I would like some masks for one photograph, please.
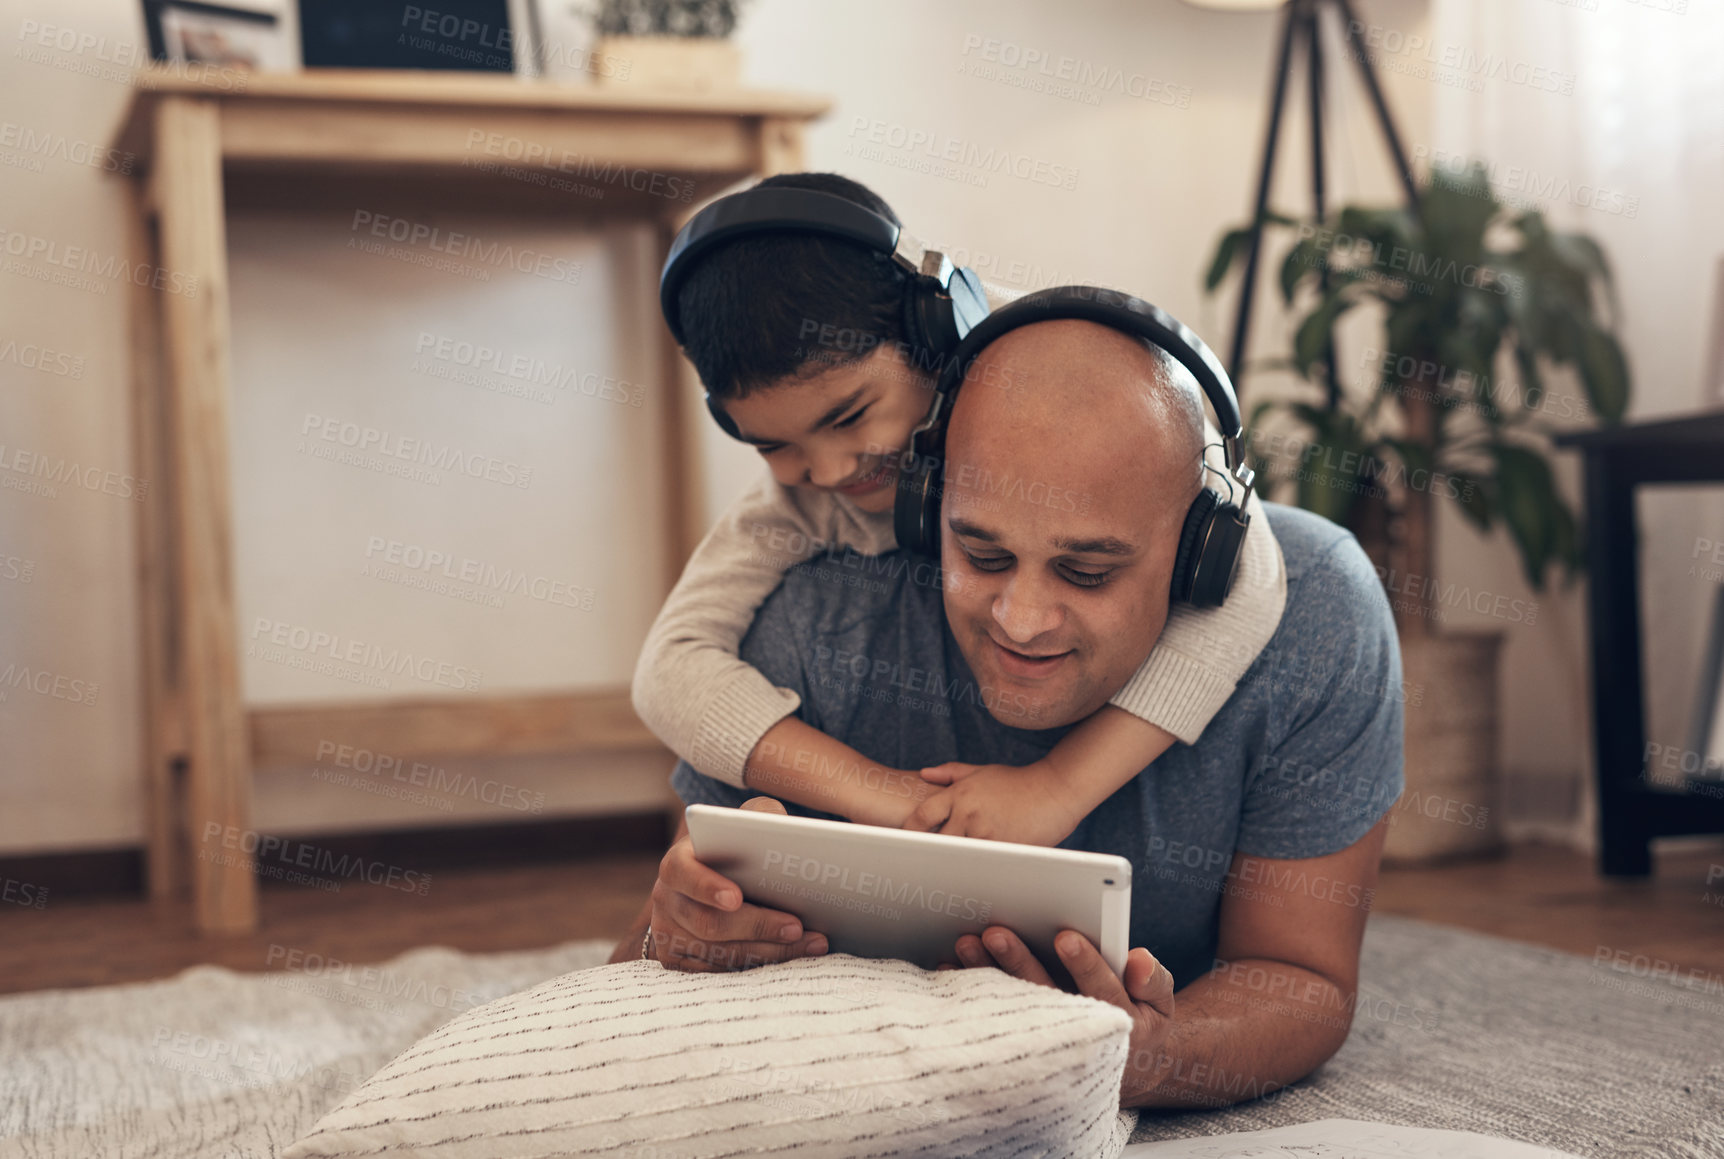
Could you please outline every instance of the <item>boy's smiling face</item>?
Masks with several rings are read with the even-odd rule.
[[[934,378],[907,365],[895,344],[883,344],[864,359],[781,380],[741,398],[721,402],[743,438],[759,450],[780,485],[813,487],[841,493],[862,510],[879,514],[891,510],[895,501],[898,457],[909,445],[911,431],[928,414]]]

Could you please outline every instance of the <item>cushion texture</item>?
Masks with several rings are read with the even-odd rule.
[[[463,1013],[392,1059],[284,1153],[284,1159],[420,1155],[446,1159],[519,1159],[561,1156],[705,1157],[792,1153],[798,1156],[1118,1156],[1138,1117],[1117,1107],[1132,1019],[1112,1004],[1021,981],[993,968],[929,971],[901,961],[865,959],[839,953],[729,973],[685,973],[643,961],[584,969]]]

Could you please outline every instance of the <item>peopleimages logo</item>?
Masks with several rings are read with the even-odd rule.
[[[819,644],[815,648],[816,667],[824,671],[816,680],[850,677],[850,687],[838,689],[879,701],[891,700],[895,690],[904,695],[925,695],[929,700],[902,705],[906,707],[920,707],[932,703],[978,704],[995,715],[1031,719],[1039,716],[1039,708],[1020,692],[1010,692],[971,680],[949,678],[941,672],[887,659],[873,659],[863,654]]]
[[[41,131],[9,121],[0,121],[0,150],[18,150],[18,154],[0,154],[6,164],[41,171],[42,159],[55,160],[75,166],[84,166],[127,175],[132,173],[136,155],[49,131]],[[20,166],[12,158],[21,158],[32,163]]]
[[[424,223],[360,209],[355,211],[349,232],[357,235],[362,229],[369,235],[494,267],[513,269],[519,272],[570,284],[579,284],[582,273],[582,263],[529,248],[491,241]],[[358,237],[349,237],[348,248],[358,248]]]
[[[1045,50],[971,33],[965,36],[962,57],[977,56],[982,63],[960,63],[958,72],[1092,105],[1099,104],[1099,94],[1105,92],[1183,108],[1189,107],[1192,91],[1190,87],[1137,73],[1126,73],[1123,69],[1065,55],[1054,56]]]
[[[20,261],[6,263],[6,271],[106,294],[106,284],[82,276],[125,282],[141,287],[193,297],[198,293],[198,277],[92,250],[87,246],[70,245],[56,239],[0,227],[0,253]],[[28,263],[37,263],[54,269],[33,272]]]
[[[84,374],[85,362],[84,356],[55,351],[34,343],[19,344],[15,339],[7,339],[0,347],[0,363],[11,363],[20,367],[59,377],[82,378]]]
[[[265,617],[255,619],[247,655],[258,654],[268,659],[264,645],[272,645],[311,657],[323,658],[333,662],[351,664],[392,675],[409,675],[422,681],[463,691],[476,691],[480,686],[481,674],[479,670],[425,656],[417,656],[410,651],[370,643]]]
[[[939,913],[968,920],[986,922],[992,913],[992,902],[942,889],[927,889],[923,884],[895,880],[889,876],[872,872],[854,872],[850,866],[826,862],[777,850],[768,850],[762,870],[801,880],[812,886],[839,890],[872,900]]]
[[[474,585],[490,596],[505,594],[524,595],[534,600],[586,611],[593,610],[596,592],[592,588],[514,568],[499,569],[495,565],[443,551],[373,535],[368,537],[365,555],[367,561],[380,561],[410,573],[434,574],[459,583]],[[361,571],[409,586],[422,586],[402,580],[401,575],[387,569],[377,570],[374,562],[368,562]]]
[[[987,173],[1000,174],[1068,190],[1075,189],[1079,174],[1076,168],[1061,165],[1007,148],[951,136],[944,132],[855,115],[851,122],[846,152],[874,160],[884,159],[867,151],[868,146],[909,154],[917,154],[929,161]]]
[[[548,363],[544,359],[521,353],[513,353],[487,345],[421,331],[416,343],[415,351],[459,368],[497,373],[531,386],[544,386],[637,408],[643,406],[647,392],[645,387],[592,371]]]
[[[1313,241],[1319,254],[1328,253],[1351,261],[1350,272],[1357,272],[1360,267],[1371,266],[1396,271],[1387,278],[1405,282],[1425,293],[1439,281],[1519,299],[1524,295],[1525,279],[1522,275],[1475,263],[1461,263],[1452,258],[1401,246],[1389,246],[1365,236],[1356,236],[1304,222],[1297,228],[1300,242]]]
[[[148,489],[148,481],[97,466],[85,466],[77,461],[53,457],[43,453],[0,443],[0,472],[43,480],[48,484],[68,484],[126,499],[142,502]],[[50,485],[40,489],[51,497],[56,493]],[[0,486],[13,486],[9,480],[0,475]]]
[[[255,858],[257,873],[266,876],[279,876],[271,862],[324,875],[339,890],[339,878],[359,880],[409,893],[427,894],[432,875],[345,853],[338,855],[333,851],[307,842],[237,828],[211,821],[205,823],[199,858],[227,865],[239,864],[238,857],[220,853],[220,849]]]
[[[4,702],[8,689],[23,689],[39,695],[86,705],[95,705],[99,683],[71,677],[45,669],[9,662],[0,671],[0,702]]]
[[[428,472],[447,471],[526,490],[531,484],[533,467],[486,455],[462,450],[453,445],[372,427],[330,416],[307,412],[302,422],[300,434],[327,444],[335,444],[354,453],[352,465],[392,468],[391,474],[406,470],[393,460],[428,469],[424,474],[435,480]],[[339,458],[333,448],[319,448],[315,441],[309,445],[313,451],[323,450],[328,453],[317,457]],[[301,450],[306,449],[306,440],[301,439]]]

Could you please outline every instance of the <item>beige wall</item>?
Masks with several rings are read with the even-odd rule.
[[[603,232],[454,214],[415,214],[413,221],[548,255],[552,276],[531,276],[504,265],[435,272],[356,249],[355,213],[391,214],[393,206],[367,202],[329,212],[273,215],[234,208],[229,231],[232,314],[234,538],[244,694],[254,705],[626,684],[664,567],[655,516],[663,501],[654,432],[660,403],[648,389],[657,324],[653,286],[641,276],[648,239],[639,228]],[[52,496],[0,488],[0,555],[31,561],[29,582],[0,580],[0,661],[95,684],[93,705],[14,688],[0,689],[0,851],[128,844],[140,838],[139,703],[133,593],[135,502],[62,484]],[[0,340],[47,347],[83,360],[77,378],[0,363],[0,442],[14,449],[130,474],[124,284],[71,288],[0,274]],[[259,772],[256,817],[261,827],[304,830],[445,820],[640,807],[666,798],[664,760],[444,762],[445,780],[473,791],[426,795],[424,783],[382,778],[392,797],[344,786],[333,755],[318,778],[305,768]],[[48,157],[40,169],[0,167],[1,229],[112,254],[125,252],[120,180]],[[36,135],[106,145],[127,97],[126,85],[7,54],[0,68],[0,117]],[[396,477],[317,457],[346,423],[450,446],[497,477]],[[142,39],[134,3],[9,5],[2,34],[11,41],[30,19],[109,39],[102,49],[49,55],[59,65],[123,56]],[[446,666],[444,684],[349,666],[333,673],[296,667],[304,652],[265,648],[278,625],[401,651]],[[400,584],[378,571],[432,552],[530,578],[526,592],[480,602]],[[525,399],[449,378],[473,370],[467,343],[542,362],[559,383]],[[380,778],[355,773],[351,779],[377,789]]]
[[[578,285],[514,275],[487,282],[421,271],[347,249],[348,216],[240,216],[233,221],[236,519],[241,637],[249,639],[260,618],[410,648],[481,671],[485,691],[624,679],[652,609],[655,538],[642,532],[658,498],[653,457],[636,452],[655,412],[573,396],[544,405],[431,378],[413,363],[422,335],[487,343],[634,382],[645,377],[651,287],[604,292],[642,240],[450,218],[437,224],[511,239],[583,264]],[[1261,139],[1273,19],[1199,12],[1175,0],[941,0],[756,0],[738,33],[751,83],[833,94],[836,108],[809,139],[808,166],[843,171],[879,189],[918,233],[976,264],[985,279],[1020,288],[1086,279],[1131,288],[1163,304],[1221,346],[1231,324],[1231,301],[1204,299],[1198,280],[1217,232],[1244,217]],[[54,499],[0,488],[0,554],[34,561],[30,583],[0,577],[0,658],[99,684],[93,707],[10,689],[0,707],[0,852],[122,844],[138,840],[136,626],[130,583],[135,503],[64,486]],[[0,334],[82,356],[82,377],[60,377],[0,362],[0,443],[127,472],[124,299],[0,273]],[[1504,761],[1517,777],[1579,778],[1586,746],[1579,601],[1545,598],[1537,624],[1509,631]],[[533,467],[526,491],[465,478],[421,485],[315,459],[299,449],[307,413],[370,424]],[[118,185],[111,176],[50,160],[40,172],[0,166],[0,228],[118,253],[124,245]],[[374,536],[533,571],[593,589],[590,613],[512,597],[499,609],[391,585],[363,572]],[[0,55],[0,120],[104,143],[127,97],[125,85],[15,58]],[[379,799],[289,770],[259,775],[259,823],[295,830],[434,821],[425,805]],[[549,761],[480,766],[523,793],[545,792],[545,812],[618,807],[663,796],[663,766],[601,762],[573,773]],[[1355,88],[1331,123],[1335,198],[1387,201],[1395,188]],[[0,39],[11,40],[28,18],[136,43],[142,35],[130,0],[13,0],[0,18]],[[251,658],[243,671],[248,697],[261,702],[398,694]],[[1062,94],[1031,91],[1037,72],[993,66],[991,40],[1121,81],[1145,98],[1089,83]],[[1523,597],[1507,547],[1446,528],[1445,567]],[[707,430],[701,443],[712,515],[759,469],[753,454]],[[1390,73],[1385,86],[1408,140],[1428,140],[1443,92],[1426,80]],[[925,149],[889,143],[909,134],[972,158],[1004,150],[1040,166],[1041,180],[958,163],[933,172]],[[1305,128],[1297,114],[1288,124],[1275,204],[1305,209]],[[1425,0],[1375,0],[1372,19],[1405,31],[1431,30]],[[1286,329],[1266,297],[1256,351],[1275,354]],[[1642,411],[1677,409],[1674,394],[1642,382]],[[1629,332],[1632,353],[1664,336],[1643,316]],[[499,806],[466,801],[453,813],[498,818]],[[1691,623],[1656,628],[1686,649]],[[1630,238],[1613,254],[1625,268],[1637,260]],[[1508,93],[1503,116],[1533,115]],[[1698,342],[1686,314],[1674,341]]]

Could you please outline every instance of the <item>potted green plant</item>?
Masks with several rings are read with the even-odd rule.
[[[628,62],[628,66],[600,76],[603,83],[697,91],[735,87],[740,81],[740,53],[728,39],[734,29],[744,0],[598,0],[587,10],[598,38],[595,47],[603,58]]]
[[[1548,453],[1556,418],[1619,422],[1628,404],[1631,375],[1612,328],[1618,315],[1608,263],[1596,242],[1582,234],[1553,231],[1538,210],[1506,207],[1495,198],[1482,165],[1434,169],[1421,190],[1419,209],[1347,206],[1330,222],[1301,222],[1267,214],[1263,227],[1297,231],[1280,269],[1279,288],[1294,323],[1291,355],[1271,364],[1292,369],[1315,389],[1301,396],[1261,402],[1251,412],[1253,457],[1272,496],[1291,484],[1296,502],[1354,530],[1385,582],[1401,638],[1407,697],[1407,789],[1388,840],[1391,859],[1413,861],[1495,847],[1497,659],[1502,633],[1437,631],[1449,608],[1480,603],[1465,583],[1438,581],[1434,519],[1437,502],[1449,500],[1481,533],[1506,528],[1531,588],[1542,592],[1553,569],[1571,581],[1583,563],[1576,515],[1557,488]],[[1333,353],[1336,322],[1361,307],[1380,315],[1381,337],[1364,384],[1345,384]],[[1210,293],[1226,282],[1250,234],[1242,227],[1223,234],[1205,280]],[[1491,600],[1489,614],[1525,622],[1525,602]],[[1552,380],[1578,381],[1585,401],[1549,391]],[[1483,825],[1456,821],[1456,801],[1466,815],[1485,814]],[[1293,444],[1272,436],[1291,427]]]

